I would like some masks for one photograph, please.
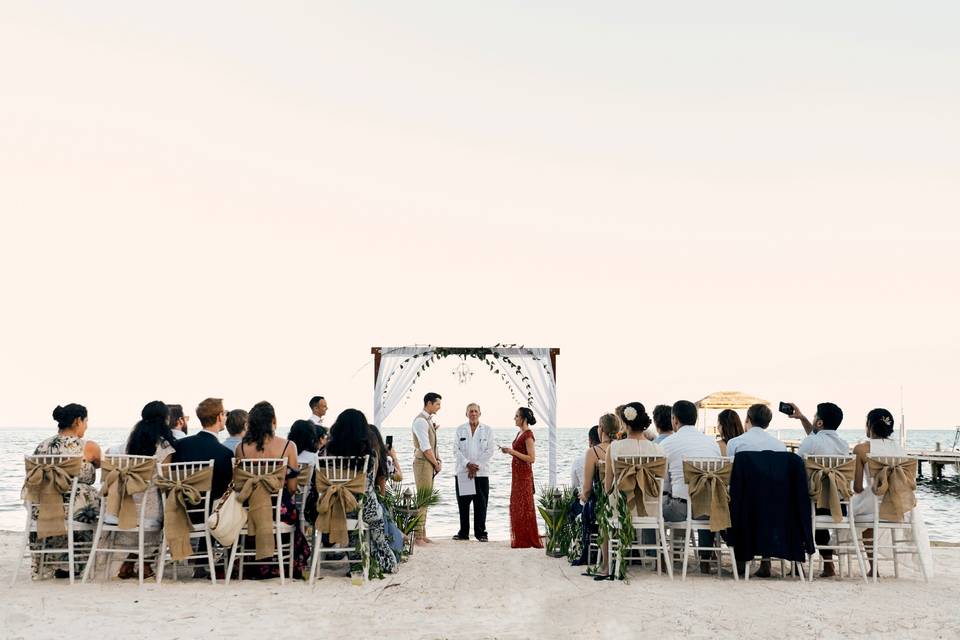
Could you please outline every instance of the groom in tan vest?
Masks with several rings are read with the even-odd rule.
[[[431,392],[424,396],[424,409],[415,419],[412,426],[414,450],[415,450],[413,467],[415,481],[418,492],[423,489],[433,490],[433,477],[441,471],[441,462],[437,454],[436,425],[433,421],[433,417],[441,408],[441,395]],[[432,542],[426,535],[426,529],[427,509],[420,509],[421,520],[416,533],[417,544],[422,544]]]

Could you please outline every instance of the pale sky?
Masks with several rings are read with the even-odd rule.
[[[666,403],[728,389],[800,404],[811,416],[818,401],[836,401],[848,414],[843,426],[860,429],[868,409],[883,405],[898,415],[901,384],[910,427],[947,427],[960,423],[960,292],[957,250],[960,234],[960,6],[955,2],[648,2],[320,2],[8,2],[0,5],[0,210],[2,218],[0,345],[0,427],[51,425],[56,404],[79,402],[90,408],[92,428],[130,426],[153,398],[191,408],[206,395],[223,397],[230,408],[272,400],[282,427],[307,413],[306,400],[316,392],[328,397],[332,416],[350,405],[372,413],[371,346],[422,343],[457,346],[511,342],[558,348],[560,426],[583,427],[621,402]],[[480,401],[487,423],[509,427],[513,409],[508,391],[480,367],[471,385],[457,386],[451,360],[412,393],[436,390],[450,398],[440,423],[459,424],[466,400]],[[419,408],[411,401],[386,422],[405,426]]]

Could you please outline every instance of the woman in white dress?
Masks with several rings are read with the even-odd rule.
[[[855,495],[850,499],[856,521],[869,521],[873,519],[875,502],[872,481],[867,463],[868,456],[882,456],[901,457],[907,455],[897,442],[891,439],[894,431],[894,418],[887,409],[877,408],[868,413],[866,421],[866,433],[868,440],[855,446],[853,452],[856,457],[854,487]],[[929,540],[923,516],[918,505],[912,512],[905,515],[905,520],[911,521],[913,538],[919,550],[920,560],[926,570],[927,578],[932,577],[932,558],[929,545]],[[870,568],[867,572],[872,574],[873,560],[872,542],[874,533],[871,528],[863,531],[863,540],[867,551]]]

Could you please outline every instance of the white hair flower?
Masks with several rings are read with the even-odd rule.
[[[626,406],[623,411],[624,418],[628,421],[632,422],[637,419],[638,414],[637,410],[631,406]]]
[[[892,426],[893,422],[891,418],[889,416],[885,416],[881,419],[883,423],[888,426]]]

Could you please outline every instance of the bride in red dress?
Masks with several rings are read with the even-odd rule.
[[[510,447],[502,447],[501,452],[513,456],[512,465],[512,485],[510,505],[511,548],[542,548],[538,527],[534,503],[534,484],[532,466],[535,461],[535,440],[531,427],[537,422],[531,409],[522,406],[515,414],[515,424],[521,430]]]

